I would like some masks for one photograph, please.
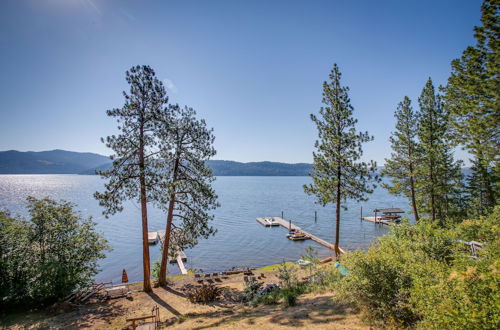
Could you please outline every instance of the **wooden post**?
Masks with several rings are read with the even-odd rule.
[[[360,216],[360,221],[363,219],[362,214],[362,207],[361,205]]]
[[[315,211],[315,224],[317,221],[317,211]]]
[[[377,221],[377,209],[375,209],[374,212],[374,222],[376,225]]]
[[[281,211],[281,218],[284,219],[284,213],[285,212]]]

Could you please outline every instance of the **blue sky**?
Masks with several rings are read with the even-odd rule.
[[[388,138],[394,126],[393,113],[397,104],[407,94],[417,107],[417,98],[427,78],[432,77],[436,85],[446,83],[452,59],[460,56],[465,47],[474,43],[472,28],[479,24],[481,0],[359,1],[338,0],[324,1],[164,1],[72,0],[2,0],[0,4],[0,37],[2,72],[0,76],[0,150],[37,150],[62,149],[110,154],[99,138],[115,132],[116,123],[104,113],[106,109],[123,106],[122,90],[127,89],[123,73],[135,64],[149,64],[167,85],[171,102],[190,105],[215,129],[217,154],[216,159],[251,161],[311,162],[316,130],[309,118],[309,113],[317,113],[321,104],[321,86],[335,62],[341,67],[344,84],[349,86],[355,117],[359,119],[358,128],[374,135],[376,140],[365,145],[365,159],[375,159],[381,164],[390,154]]]

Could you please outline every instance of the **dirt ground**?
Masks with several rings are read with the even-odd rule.
[[[132,292],[130,296],[106,301],[91,299],[88,303],[74,308],[54,307],[45,310],[10,314],[0,322],[0,328],[5,329],[122,329],[128,325],[125,319],[149,315],[153,306],[158,306],[162,327],[177,329],[202,329],[218,327],[224,329],[260,328],[265,329],[299,328],[314,329],[369,329],[369,325],[363,322],[358,312],[351,307],[336,302],[333,293],[319,294],[306,294],[299,296],[296,307],[285,308],[280,305],[260,305],[256,307],[247,306],[241,302],[243,291],[243,275],[233,275],[214,282],[224,289],[222,298],[210,304],[198,304],[190,303],[182,289],[187,285],[198,285],[197,280],[191,274],[181,278],[177,277],[168,288],[155,287],[152,293],[140,292],[140,284],[129,285]],[[260,272],[256,270],[255,275],[265,275],[259,280],[266,284],[279,282],[274,272]]]

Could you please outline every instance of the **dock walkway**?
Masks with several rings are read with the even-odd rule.
[[[175,259],[169,259],[170,264],[171,263],[177,263],[181,272],[181,274],[185,275],[188,274],[187,270],[185,267],[184,262],[188,261],[187,260],[187,257],[184,251],[180,250],[178,251],[177,251]],[[158,234],[159,240],[161,241],[162,245],[165,237],[165,230],[161,230],[157,232]]]
[[[323,246],[329,249],[334,250],[334,244],[332,244],[322,239],[317,236],[310,233],[304,230],[298,226],[292,223],[291,225],[289,221],[283,219],[280,217],[272,217],[275,221],[279,223],[279,225],[287,229],[293,229],[301,232],[308,236],[314,241]],[[256,219],[259,223],[264,225],[265,222],[264,218],[256,218]],[[345,251],[341,248],[339,247],[341,253],[345,255]]]

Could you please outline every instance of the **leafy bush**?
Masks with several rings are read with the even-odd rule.
[[[316,272],[317,266],[319,263],[318,252],[314,250],[313,246],[308,246],[305,250],[305,254],[301,256],[301,259],[310,263],[304,267],[308,268],[309,276],[311,276],[312,275],[315,270]]]
[[[339,296],[355,303],[373,318],[395,326],[414,326],[437,329],[463,329],[468,328],[481,329],[498,328],[500,324],[500,292],[499,288],[500,276],[500,210],[498,206],[491,216],[477,220],[467,220],[453,227],[441,228],[422,220],[416,225],[403,224],[392,228],[391,233],[383,237],[366,252],[356,251],[345,257],[342,263],[349,271],[348,276],[334,279],[335,287],[339,292]],[[472,257],[470,248],[458,240],[468,241],[473,240],[485,243],[477,258]]]
[[[273,305],[278,303],[281,296],[281,292],[280,289],[276,289],[260,297],[260,302],[261,302],[266,305]]]
[[[296,300],[298,295],[298,291],[294,288],[286,288],[288,289],[284,289],[281,291],[281,295],[283,298],[283,305],[284,307],[288,307],[295,306],[296,304]]]
[[[329,263],[324,265],[316,271],[313,275],[309,277],[305,290],[309,292],[322,293],[337,288],[339,284],[339,282],[343,277],[343,276],[336,267],[334,263]]]
[[[296,287],[298,283],[297,271],[297,267],[293,264],[288,264],[284,262],[278,267],[278,274],[277,276],[279,280],[279,284],[280,288],[285,289]]]
[[[152,275],[154,280],[157,281],[158,281],[160,276],[161,260],[160,258],[159,258],[155,260],[152,267],[151,272]]]
[[[66,296],[75,290],[89,286],[93,281],[93,276],[98,272],[97,261],[105,256],[103,251],[109,248],[106,241],[95,230],[95,224],[91,218],[84,219],[73,210],[74,205],[65,201],[58,202],[48,199],[36,199],[29,196],[28,205],[31,221],[15,218],[6,213],[0,213],[0,305],[32,304],[49,303]]]
[[[468,241],[473,240],[485,243],[483,251],[479,253],[478,258],[471,258],[471,249],[464,245],[458,245],[452,265],[447,271],[440,274],[416,279],[411,298],[416,310],[422,317],[421,326],[430,329],[496,329],[500,328],[500,214],[500,207],[496,207],[492,215],[475,220],[465,220],[454,229],[453,233],[457,238]]]
[[[250,302],[255,305],[256,304],[258,304],[258,292],[261,287],[262,287],[263,283],[261,282],[256,281],[255,277],[252,276],[251,275],[245,283],[244,295],[244,299],[246,302]]]
[[[220,296],[222,289],[218,287],[213,284],[203,284],[202,286],[198,286],[193,288],[187,292],[187,297],[190,302],[195,303],[208,303],[216,300]]]

